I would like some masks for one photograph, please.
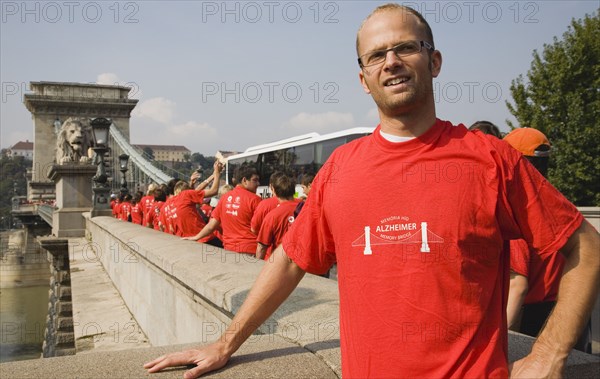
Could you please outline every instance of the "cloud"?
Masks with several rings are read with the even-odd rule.
[[[98,75],[96,82],[97,84],[106,85],[120,85],[120,80],[116,74],[112,73],[103,73]]]
[[[187,121],[186,123],[177,125],[172,125],[167,128],[168,132],[178,137],[183,137],[188,140],[194,138],[210,139],[214,138],[217,134],[216,128],[211,127],[207,122],[201,123],[194,121]]]
[[[132,112],[133,117],[147,118],[166,125],[171,125],[175,112],[176,104],[172,101],[161,97],[157,97],[142,102],[137,105]]]
[[[312,114],[303,112],[294,116],[284,124],[284,126],[308,132],[316,131],[325,132],[337,130],[354,126],[354,116],[350,113],[329,112]]]

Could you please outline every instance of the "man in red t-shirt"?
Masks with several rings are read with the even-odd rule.
[[[154,198],[152,204],[152,208],[149,210],[147,212],[144,219],[144,225],[155,230],[161,231],[159,220],[162,209],[166,200],[166,186],[162,186],[153,190]]]
[[[155,183],[151,183],[148,187],[147,191],[145,196],[142,197],[140,201],[140,208],[142,212],[142,216],[144,220],[146,217],[147,212],[148,212],[152,209],[152,205],[154,201],[154,192],[158,187],[159,186]]]
[[[337,261],[338,272],[341,364],[343,378],[461,378],[560,377],[570,351],[593,308],[600,280],[599,234],[567,200],[540,175],[530,163],[504,142],[436,118],[433,79],[441,73],[442,55],[435,47],[430,27],[420,13],[395,3],[378,7],[362,24],[357,36],[359,77],[364,90],[376,102],[381,123],[370,136],[357,139],[336,149],[315,177],[306,205],[269,260],[227,330],[214,343],[201,348],[161,356],[143,366],[153,373],[169,366],[196,365],[184,374],[189,379],[224,366],[237,349],[285,300],[307,272],[324,273]],[[540,254],[562,251],[570,272],[562,277],[557,304],[528,356],[508,366],[508,337],[505,314],[509,261],[503,241],[523,238]],[[356,206],[357,190],[370,195],[366,206]]]
[[[132,196],[128,193],[127,193],[123,195],[123,200],[120,205],[119,210],[118,218],[123,221],[131,221],[131,216],[132,202],[131,204]]]
[[[195,236],[203,229],[206,223],[199,213],[201,211],[196,207],[202,205],[205,197],[212,197],[218,193],[221,170],[221,166],[216,163],[214,174],[210,177],[212,181],[212,186],[204,191],[205,185],[201,185],[194,189],[190,189],[188,183],[183,181],[178,182],[175,188],[175,196],[171,206],[172,216],[175,234],[181,237]],[[214,238],[214,233],[199,240],[199,242],[207,242]]]
[[[260,202],[260,197],[256,195],[256,191],[259,185],[259,178],[256,170],[252,167],[243,167],[236,174],[236,183],[240,183],[235,188],[221,197],[216,208],[212,211],[211,218],[208,223],[197,235],[184,238],[190,240],[197,240],[205,238],[213,233],[220,227],[222,230],[223,247],[227,250],[254,255],[256,251],[256,236],[251,231],[251,220],[255,210]]]
[[[295,188],[295,181],[291,178],[280,172],[276,172],[271,177],[271,190],[274,196],[278,201],[278,206],[266,215],[257,235],[257,240],[256,259],[269,259],[272,251],[280,244],[283,237],[294,220],[294,212],[298,203],[294,198]]]
[[[256,235],[259,231],[262,223],[265,217],[270,211],[274,209],[279,205],[279,201],[273,192],[273,188],[272,186],[275,176],[280,174],[280,172],[274,172],[269,179],[269,185],[271,193],[271,197],[263,199],[257,207],[252,218],[251,223],[251,231]]]
[[[142,205],[141,201],[143,192],[139,191],[133,196],[131,210],[131,222],[135,224],[142,225],[143,221],[143,216]]]

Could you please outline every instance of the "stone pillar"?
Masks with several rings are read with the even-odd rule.
[[[48,258],[51,272],[50,283],[48,311],[42,354],[44,358],[75,354],[75,343],[73,323],[70,270],[68,243],[68,239],[61,239],[50,237],[41,237],[37,239],[42,248],[48,251]]]
[[[92,205],[92,178],[96,172],[96,166],[84,163],[72,163],[74,164],[53,165],[49,174],[50,178],[56,183],[56,204],[57,210],[54,210],[52,224],[52,234],[57,237],[83,237],[85,234],[85,222],[82,213],[91,211]]]
[[[30,82],[32,92],[24,95],[24,104],[32,114],[34,126],[34,143],[33,166],[31,174],[31,179],[28,183],[28,199],[34,201],[54,199],[53,184],[48,175],[55,160],[55,147],[57,139],[54,126],[56,119],[62,123],[70,117],[92,118],[99,117],[110,118],[125,137],[129,139],[129,124],[130,114],[139,100],[128,98],[131,87],[79,83],[47,82]]]

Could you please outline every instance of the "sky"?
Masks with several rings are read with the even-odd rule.
[[[363,19],[378,5],[385,3],[376,1],[193,1],[2,1],[0,32],[0,79],[2,90],[0,121],[0,147],[7,148],[19,141],[33,140],[33,121],[23,102],[23,94],[30,93],[29,83],[33,81],[75,82],[125,85],[131,87],[130,97],[140,100],[130,119],[130,143],[182,145],[195,152],[213,156],[217,150],[242,151],[249,147],[311,132],[326,133],[353,127],[376,127],[378,120],[375,104],[359,84],[355,45],[356,32]],[[492,121],[504,131],[508,131],[506,120],[514,120],[505,103],[511,100],[510,82],[529,70],[534,52],[563,34],[573,20],[598,11],[599,1],[514,1],[406,1],[402,3],[420,11],[431,25],[437,49],[443,53],[442,73],[434,82],[437,116],[455,123],[469,124],[483,119]]]

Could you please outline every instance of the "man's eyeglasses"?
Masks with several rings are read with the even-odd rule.
[[[367,67],[380,64],[384,62],[389,51],[392,51],[397,58],[403,57],[419,53],[421,52],[423,47],[429,50],[433,51],[434,47],[429,43],[425,41],[404,41],[388,49],[377,50],[364,54],[358,58],[359,67]]]

